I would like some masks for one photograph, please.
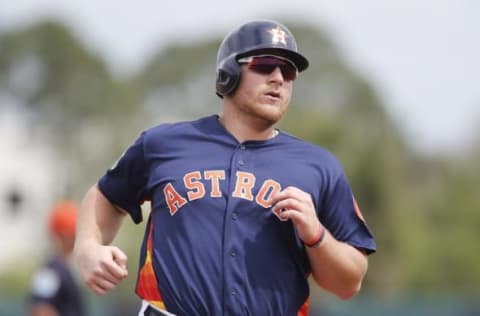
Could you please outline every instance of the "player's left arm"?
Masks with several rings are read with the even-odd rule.
[[[311,265],[312,275],[317,284],[328,291],[343,299],[348,299],[356,294],[360,291],[363,279],[367,271],[368,265],[367,255],[358,249],[346,243],[337,240],[326,230],[325,238],[317,248],[306,248],[309,259]]]
[[[311,267],[312,275],[315,281],[319,286],[343,299],[347,299],[355,295],[360,290],[363,279],[367,271],[368,265],[368,260],[365,253],[346,243],[336,240],[320,222],[317,215],[311,195],[295,187],[289,187],[272,196],[271,201],[274,213],[281,214],[282,219],[292,221],[296,229],[300,239],[306,244],[311,244],[316,242],[321,235],[322,230],[325,232],[324,236],[317,248],[306,247]]]

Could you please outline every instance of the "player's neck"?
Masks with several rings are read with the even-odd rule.
[[[226,130],[236,138],[239,143],[251,140],[267,140],[272,138],[276,136],[278,132],[272,125],[268,125],[259,123],[255,124],[250,120],[243,120],[241,116],[234,116],[224,113],[219,116],[219,122],[224,126]]]

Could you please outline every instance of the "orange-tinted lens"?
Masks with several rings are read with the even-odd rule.
[[[297,70],[292,64],[287,61],[277,58],[269,56],[264,56],[260,57],[255,57],[249,62],[248,67],[251,70],[257,73],[266,75],[271,74],[278,66],[281,71],[283,78],[287,81],[291,81],[296,79],[297,74]]]

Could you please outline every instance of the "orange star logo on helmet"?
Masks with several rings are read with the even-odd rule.
[[[271,29],[268,31],[272,36],[272,44],[276,44],[280,43],[286,46],[287,44],[286,40],[288,36],[287,33],[278,26],[275,28]]]

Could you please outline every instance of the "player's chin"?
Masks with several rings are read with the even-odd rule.
[[[271,125],[275,124],[281,120],[285,112],[286,111],[282,111],[277,110],[273,111],[264,111],[260,116],[264,121],[268,122],[269,125]]]
[[[275,121],[276,122],[280,120],[283,116],[287,110],[288,106],[283,103],[279,103],[281,104],[266,104],[264,110],[265,108],[265,114],[271,118],[271,120]]]
[[[270,125],[277,123],[283,116],[289,106],[283,102],[270,102],[263,100],[261,102],[257,102],[255,106],[250,108],[251,113],[258,118],[263,120]]]

